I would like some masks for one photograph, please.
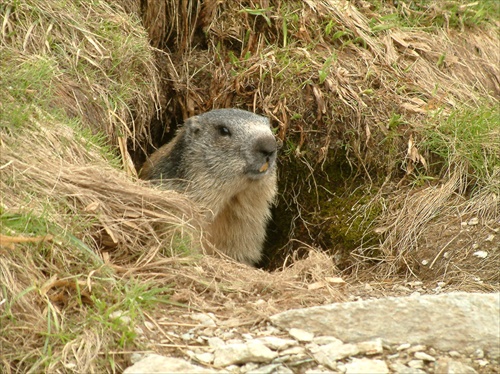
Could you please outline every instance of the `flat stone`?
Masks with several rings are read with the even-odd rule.
[[[344,343],[340,340],[334,337],[330,336],[319,336],[313,338],[312,343],[314,343],[318,345],[324,345],[328,344],[335,343],[343,344]]]
[[[427,350],[427,346],[423,345],[416,345],[408,348],[407,351],[409,353],[414,353],[419,351],[423,351]]]
[[[204,364],[211,364],[214,360],[214,354],[210,352],[206,352],[202,353],[195,353],[193,356],[193,358],[200,362]]]
[[[382,340],[379,338],[373,340],[361,342],[356,344],[359,350],[360,355],[361,354],[372,355],[383,353],[383,345]]]
[[[314,337],[314,333],[309,332],[299,328],[292,328],[289,330],[289,334],[295,339],[300,342],[310,342],[312,341]]]
[[[385,361],[372,359],[364,358],[359,359],[353,358],[351,362],[345,364],[346,374],[387,374],[390,372]]]
[[[421,360],[433,362],[437,360],[432,356],[424,352],[418,351],[419,352],[415,352],[414,357]]]
[[[346,344],[333,343],[325,345],[319,346],[318,348],[311,352],[316,362],[329,368],[335,370],[337,369],[337,365],[336,361],[348,357],[358,354],[359,352],[357,345],[353,344]]]
[[[295,345],[298,343],[294,340],[290,339],[285,339],[273,336],[265,336],[267,337],[262,337],[255,339],[255,341],[260,342],[270,348],[274,350],[282,350]]]
[[[304,354],[306,353],[306,349],[304,347],[300,346],[294,346],[280,352],[279,351],[280,356],[283,355],[283,356],[288,355],[299,355]]]
[[[389,363],[389,365],[390,369],[399,374],[427,374],[423,370],[416,368],[411,368],[399,362],[392,362],[394,363]]]
[[[215,320],[214,322],[215,316],[211,313],[207,314],[203,313],[195,313],[188,316],[192,319],[196,321],[200,322],[201,326],[214,327],[216,326]]]
[[[464,364],[458,361],[452,359],[446,358],[442,358],[442,359],[437,360],[434,373],[439,374],[477,374],[477,371],[471,367]]]
[[[425,367],[424,362],[423,360],[417,359],[413,359],[415,360],[411,360],[408,362],[408,366],[412,368],[423,369]]]
[[[395,349],[398,351],[406,350],[407,349],[411,347],[411,344],[407,343],[404,343],[400,345]]]
[[[216,348],[214,349],[224,346],[226,343],[220,338],[216,337],[212,337],[207,340],[208,343],[211,348]]]
[[[123,374],[166,373],[198,373],[202,374],[215,373],[219,373],[219,371],[202,367],[197,365],[192,364],[182,359],[178,358],[167,357],[155,354],[149,354],[133,365],[127,368],[123,372]]]
[[[280,364],[271,364],[263,366],[260,367],[246,372],[246,374],[270,374],[274,373],[277,368],[281,366]]]
[[[423,295],[419,297],[391,297],[380,299],[341,303],[286,311],[270,317],[272,323],[282,329],[298,328],[317,334],[333,336],[343,341],[356,342],[379,338],[390,344],[400,344],[405,343],[429,345],[443,351],[456,350],[461,351],[471,348],[481,348],[493,358],[500,357],[500,348],[498,344],[500,337],[500,293],[486,294],[458,292],[454,293],[434,295]]]
[[[263,344],[258,342],[251,341],[243,344],[227,344],[216,349],[214,353],[214,365],[218,367],[222,367],[234,364],[244,364],[250,362],[268,363],[278,356],[278,355]]]
[[[293,371],[280,364],[272,364],[264,366],[263,366],[253,370],[247,371],[241,371],[246,373],[247,374],[294,374]]]

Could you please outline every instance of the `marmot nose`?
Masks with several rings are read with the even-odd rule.
[[[258,139],[255,145],[255,150],[262,155],[268,160],[275,154],[277,149],[277,145],[276,140],[272,137],[264,137],[266,138],[262,138]]]

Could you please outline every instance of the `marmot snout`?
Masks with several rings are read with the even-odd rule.
[[[196,202],[210,210],[211,214],[207,219],[206,228],[210,242],[218,249],[237,260],[249,264],[254,264],[260,260],[267,222],[270,217],[270,207],[276,194],[276,167],[277,143],[267,118],[243,110],[233,109],[218,109],[188,119],[172,141],[155,152],[145,163],[140,173],[141,178],[155,181],[165,188],[187,193]]]

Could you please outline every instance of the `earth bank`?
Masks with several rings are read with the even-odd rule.
[[[210,366],[213,347],[206,348],[212,326],[198,335],[200,321],[190,321],[195,314],[208,315],[223,334],[228,332],[244,346],[260,333],[290,339],[289,333],[266,324],[271,316],[289,309],[400,295],[447,293],[456,291],[498,293],[500,167],[498,2],[358,1],[303,2],[133,1],[110,2],[6,1],[0,5],[1,27],[0,96],[0,219],[0,342],[3,372],[121,372],[132,363],[133,353],[154,351],[176,357],[191,357]],[[240,107],[270,116],[283,147],[280,158],[280,188],[263,271],[201,254],[200,211],[182,195],[156,190],[135,176],[146,155],[168,140],[185,118],[215,107]],[[300,342],[291,345],[293,359],[305,355],[304,371],[320,364],[331,370],[359,370],[369,364],[393,371],[434,370],[441,357],[446,370],[498,371],[498,363],[488,350],[453,353],[407,341],[410,347],[370,341],[377,353],[372,359],[355,340],[331,341],[309,347]],[[341,359],[319,358],[322,346],[333,344],[353,351]],[[269,372],[285,370],[285,361],[264,364]],[[261,368],[245,362],[232,369],[247,371]],[[274,360],[284,358],[267,344]]]

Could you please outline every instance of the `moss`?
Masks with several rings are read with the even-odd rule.
[[[302,183],[311,172],[311,165],[303,156],[297,157],[295,153],[297,145],[289,139],[278,169],[286,173],[279,178],[279,190],[281,194],[277,205],[273,210],[273,219],[268,232],[268,242],[265,249],[265,259],[262,266],[271,269],[281,266],[285,257],[293,253],[299,257],[306,254],[306,250],[301,251],[302,243],[307,243],[333,255],[339,268],[345,268],[350,264],[350,254],[362,244],[365,248],[378,239],[373,234],[369,234],[368,229],[381,211],[372,204],[369,209],[364,209],[377,191],[377,187],[367,187],[366,182],[351,169],[344,154],[328,158],[325,164],[313,165],[314,178],[307,178],[309,182],[306,188]]]

